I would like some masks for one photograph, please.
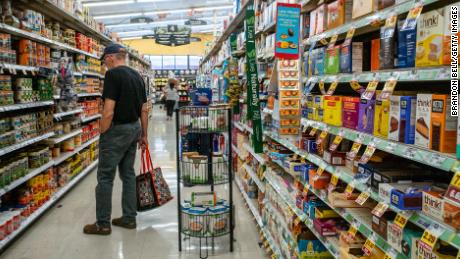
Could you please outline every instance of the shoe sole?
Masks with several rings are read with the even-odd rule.
[[[136,229],[137,227],[137,225],[131,226],[129,226],[117,224],[112,223],[113,226],[115,226],[127,229]]]
[[[111,234],[111,232],[107,232],[103,233],[100,232],[96,233],[90,233],[83,231],[84,234],[89,235],[97,235],[106,236]]]

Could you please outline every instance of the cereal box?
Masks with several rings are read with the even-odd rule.
[[[457,117],[452,117],[450,113],[451,101],[450,97],[447,95],[441,95],[437,94],[432,96],[431,124],[430,133],[430,148],[434,150],[446,153],[455,153],[456,146],[455,145],[456,141]]]
[[[430,136],[431,116],[432,94],[417,94],[416,112],[415,129],[416,129],[415,134],[415,145],[425,148],[430,148]]]
[[[336,126],[342,126],[342,97],[338,96],[324,96],[324,101],[323,122],[326,122],[325,123]]]
[[[417,41],[416,56],[415,65],[418,67],[431,66],[442,65],[443,61],[443,46],[444,24],[444,9],[437,9],[432,11],[421,14],[418,20],[417,29]]]

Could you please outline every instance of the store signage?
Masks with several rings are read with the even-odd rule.
[[[247,80],[248,87],[247,88],[248,120],[252,121],[253,132],[252,137],[252,141],[255,153],[263,153],[263,136],[261,118],[261,114],[259,98],[259,87],[257,65],[257,55],[255,43],[255,13],[253,4],[248,4],[246,8],[246,18],[245,27],[246,45],[247,49],[246,54]]]
[[[207,22],[203,20],[194,19],[190,19],[186,21],[185,24],[186,25],[190,26],[194,26],[207,25]]]
[[[285,59],[299,59],[299,36],[300,20],[301,6],[298,4],[294,4],[278,3],[277,8],[276,38],[275,57]]]
[[[155,43],[168,46],[175,46],[186,45],[190,44],[191,40],[191,31],[190,27],[184,26],[173,25],[169,25],[166,27],[159,27],[155,28]]]

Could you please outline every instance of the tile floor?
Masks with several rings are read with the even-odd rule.
[[[82,227],[86,224],[95,222],[95,210],[94,189],[96,185],[96,172],[94,171],[82,181],[34,224],[2,254],[0,258],[23,259],[71,259],[76,258],[95,259],[104,258],[133,259],[200,258],[193,241],[184,242],[182,254],[178,252],[177,220],[177,200],[173,201],[161,208],[150,212],[143,213],[138,216],[138,226],[137,231],[121,229],[114,227],[110,236],[87,236],[82,233]],[[235,185],[234,190],[234,198],[236,210],[236,224],[234,250],[233,254],[228,253],[228,236],[216,242],[216,247],[221,247],[215,254],[214,258],[227,258],[256,259],[268,257],[258,245],[258,231],[250,213],[244,205],[241,195]],[[166,179],[175,193],[176,191],[176,180],[175,129],[175,121],[166,121],[164,112],[155,106],[150,129],[150,145],[152,150],[154,163],[161,166]],[[121,181],[117,178],[115,185],[113,199],[113,217],[121,216]]]

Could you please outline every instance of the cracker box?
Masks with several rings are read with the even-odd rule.
[[[340,58],[339,60],[340,52],[340,46],[338,45],[327,49],[326,52],[326,58],[325,73],[328,74],[338,74],[340,70]]]
[[[437,94],[432,96],[432,106],[431,117],[430,138],[431,142],[430,149],[438,151],[445,153],[455,153],[456,134],[457,122],[457,118],[452,116],[450,111],[451,105],[451,98],[447,95],[441,95]]]
[[[342,44],[340,50],[340,72],[343,73],[362,72],[363,64],[363,42],[354,42],[351,44]]]
[[[331,125],[338,126],[338,127],[342,126],[342,97],[338,96],[324,96],[324,105],[323,118],[323,122],[324,122]]]
[[[375,100],[369,100],[361,98],[359,106],[358,128],[359,131],[371,134],[373,133],[374,123],[375,104]]]
[[[343,104],[342,113],[342,123],[343,127],[349,128],[355,130],[358,128],[359,109],[360,103],[360,98],[358,97],[343,97],[342,100],[342,106]]]
[[[375,71],[380,69],[380,59],[379,55],[380,51],[380,39],[375,39],[371,41],[371,71]]]
[[[420,147],[426,148],[430,148],[430,136],[432,101],[432,94],[417,94],[416,112],[415,129],[415,142],[414,144]]]
[[[408,144],[414,144],[415,134],[415,123],[416,101],[416,97],[412,96],[390,96],[390,109],[389,130],[388,139],[397,141],[402,142]]]
[[[418,19],[417,28],[417,39],[416,58],[415,65],[418,67],[443,65],[443,49],[444,27],[444,9],[436,9],[425,13],[422,13]]]
[[[375,11],[377,6],[376,4],[376,0],[353,0],[352,17],[352,19],[356,19],[357,18],[371,13]]]
[[[444,202],[443,197],[443,193],[446,191],[433,190],[431,191],[424,191],[422,195],[422,202],[423,200],[422,209],[423,213],[431,217],[442,221],[443,219]]]
[[[389,112],[390,114],[390,100],[386,99],[384,100],[377,100],[375,105],[374,126],[374,135],[379,137],[386,138],[387,138],[388,134]]]
[[[416,39],[417,32],[415,28],[411,29],[401,30],[402,25],[404,24],[404,20],[398,21],[398,52],[397,67],[400,68],[415,67]]]

